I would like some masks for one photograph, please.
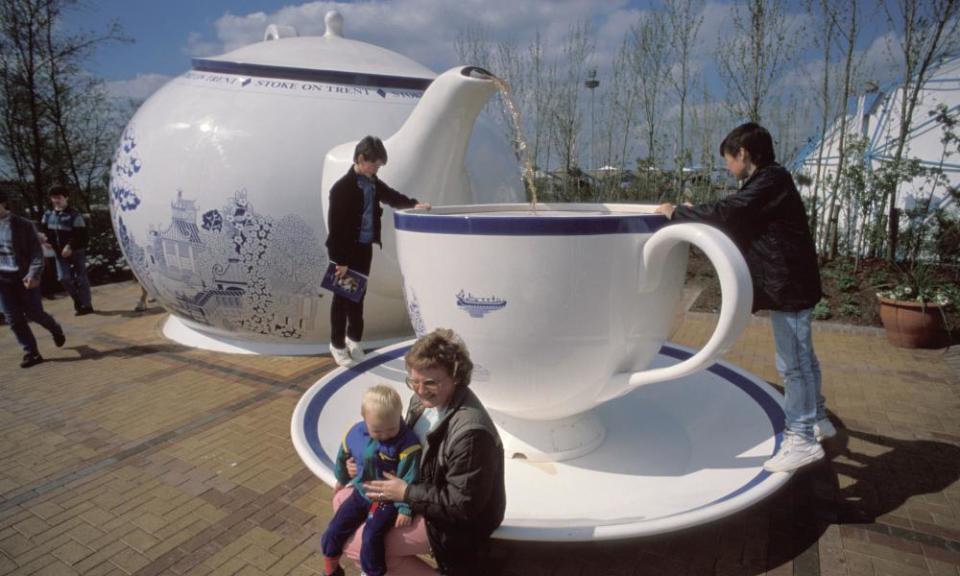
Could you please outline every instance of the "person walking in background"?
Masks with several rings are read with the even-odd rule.
[[[738,192],[713,203],[675,206],[668,203],[659,206],[656,210],[675,222],[703,222],[717,226],[731,236],[745,256],[754,286],[753,310],[769,310],[775,342],[777,367],[784,379],[786,429],[780,450],[763,465],[766,470],[774,472],[791,471],[822,459],[825,453],[818,442],[837,433],[826,415],[824,398],[821,393],[821,371],[813,346],[811,324],[813,308],[823,295],[816,252],[803,204],[790,173],[776,163],[772,138],[768,131],[756,123],[745,123],[730,132],[719,147],[728,171],[742,183]]]
[[[58,279],[72,298],[76,315],[81,316],[93,312],[90,286],[86,268],[85,250],[87,246],[88,236],[83,216],[75,209],[69,206],[69,188],[62,186],[55,186],[48,192],[52,207],[44,213],[41,224],[45,240],[54,251]]]
[[[44,361],[38,350],[38,345],[28,322],[32,320],[50,331],[57,347],[61,347],[65,342],[64,332],[55,319],[43,310],[40,286],[43,264],[43,256],[38,234],[32,222],[13,214],[7,210],[7,194],[0,189],[0,307],[8,324],[25,352],[20,367],[28,368]]]
[[[351,269],[368,276],[372,261],[372,245],[381,243],[381,219],[383,210],[379,204],[384,203],[395,208],[430,208],[430,203],[421,203],[396,191],[377,178],[377,172],[387,161],[387,152],[381,140],[373,136],[365,136],[354,148],[354,165],[331,188],[329,195],[328,234],[326,242],[329,259],[336,264],[336,275],[339,280]],[[330,314],[331,328],[330,352],[339,366],[348,366],[363,359],[364,353],[360,343],[363,332],[363,297],[357,303],[336,293],[332,301]]]
[[[140,287],[141,292],[138,301],[132,311],[139,312],[145,312],[148,308],[148,302],[155,302],[154,298],[150,297],[146,289],[141,284]]]

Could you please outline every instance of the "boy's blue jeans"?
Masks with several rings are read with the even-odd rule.
[[[784,381],[785,389],[785,401],[786,431],[815,442],[813,426],[818,419],[825,417],[825,400],[821,393],[821,373],[820,366],[813,347],[811,323],[813,308],[796,312],[770,311],[776,350],[776,366]]]
[[[85,257],[85,250],[73,250],[70,257],[66,258],[58,254],[55,258],[58,279],[67,291],[73,300],[76,308],[92,308],[91,292],[87,273]]]

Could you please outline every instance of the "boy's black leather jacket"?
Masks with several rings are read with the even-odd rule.
[[[736,243],[744,255],[754,284],[753,310],[799,311],[814,307],[822,296],[821,283],[815,248],[802,201],[791,176],[787,170],[775,163],[757,169],[742,185],[739,191],[726,197],[715,203],[692,206],[677,206],[672,218],[676,222],[702,222],[712,224],[725,231]]]

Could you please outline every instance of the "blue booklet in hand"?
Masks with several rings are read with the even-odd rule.
[[[352,269],[348,269],[347,273],[344,277],[337,279],[335,274],[336,270],[336,263],[330,262],[324,274],[321,284],[322,287],[331,291],[354,302],[359,302],[365,293],[367,285],[368,277]]]

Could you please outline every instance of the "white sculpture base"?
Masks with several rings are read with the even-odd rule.
[[[646,385],[623,397],[600,406],[591,412],[605,431],[605,437],[593,451],[559,462],[537,462],[521,459],[506,459],[507,507],[504,521],[493,537],[514,540],[563,541],[588,541],[651,535],[678,530],[716,520],[753,505],[783,486],[791,475],[764,471],[761,464],[779,448],[783,425],[782,397],[766,382],[731,365],[719,362],[705,372],[666,383]],[[292,417],[291,430],[294,446],[308,467],[327,484],[334,485],[333,464],[342,435],[358,418],[361,394],[369,386],[387,381],[406,398],[411,394],[404,385],[403,355],[413,342],[408,341],[373,352],[364,362],[350,369],[337,369],[313,385],[302,397]],[[653,366],[667,366],[692,355],[692,351],[669,343],[663,347]]]
[[[490,409],[490,414],[497,426],[507,459],[526,460],[530,462],[558,462],[574,459],[592,452],[602,444],[605,438],[605,427],[599,418],[591,411],[556,420],[540,421],[514,418]]]
[[[191,327],[188,323],[170,314],[163,326],[163,335],[170,340],[189,347],[216,352],[238,354],[292,356],[329,354],[329,342],[313,343],[301,343],[291,342],[275,343],[250,341],[212,335]],[[405,337],[398,338],[363,341],[362,344],[365,349],[374,349],[396,343]]]

